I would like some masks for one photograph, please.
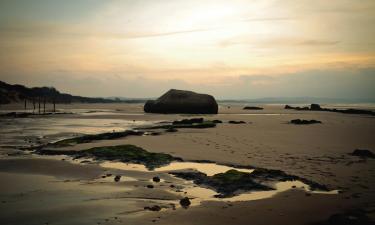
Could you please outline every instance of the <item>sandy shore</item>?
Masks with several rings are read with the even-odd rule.
[[[180,129],[176,132],[153,136],[134,136],[113,140],[104,140],[62,148],[59,150],[80,150],[98,146],[107,146],[127,144],[137,145],[151,152],[162,152],[188,160],[210,160],[218,163],[260,167],[279,170],[327,185],[331,189],[342,190],[341,194],[333,195],[314,194],[308,195],[299,189],[281,193],[272,198],[242,202],[206,202],[188,209],[164,210],[157,212],[144,212],[143,207],[151,202],[146,197],[160,198],[177,201],[184,193],[170,193],[168,184],[177,182],[174,178],[161,173],[144,173],[104,169],[96,164],[86,163],[80,164],[62,160],[25,156],[4,157],[0,161],[0,178],[6,185],[1,187],[0,219],[8,224],[22,224],[31,218],[31,224],[39,224],[47,221],[51,224],[68,224],[74,222],[85,224],[101,223],[106,224],[177,224],[215,224],[310,224],[324,220],[334,213],[340,213],[358,208],[368,210],[368,216],[374,218],[375,196],[375,159],[364,160],[347,154],[356,148],[375,150],[375,118],[367,116],[351,115],[328,112],[307,112],[284,110],[282,105],[264,105],[265,110],[257,111],[242,110],[242,106],[231,106],[221,105],[219,115],[202,116],[207,119],[216,119],[224,121],[215,128],[201,129]],[[63,110],[79,110],[85,114],[59,115],[70,120],[98,120],[109,119],[113,120],[159,122],[192,117],[188,115],[173,115],[143,114],[141,105],[113,104],[99,105],[70,105]],[[98,178],[107,173],[116,173],[135,178],[137,181],[128,181],[120,184],[115,182],[101,183]],[[41,207],[34,211],[30,209],[37,199],[46,199],[56,205],[55,211]],[[322,124],[306,125],[294,125],[287,122],[293,119],[313,119],[322,121]],[[143,186],[154,183],[149,180],[155,175],[163,176],[164,181],[151,191]],[[78,206],[81,216],[63,223],[61,215],[70,216]],[[133,189],[125,191],[145,199],[120,198],[127,187]],[[245,124],[228,124],[230,120],[245,121]],[[54,197],[47,197],[46,190],[55,190]],[[93,182],[89,189],[83,188],[88,180]],[[93,202],[86,199],[105,198],[105,200]],[[71,195],[67,204],[61,199]],[[17,197],[20,193],[28,193],[23,196]],[[60,182],[65,180],[72,180],[75,182]],[[22,205],[20,211],[15,210]],[[35,219],[37,216],[45,220]],[[28,185],[32,179],[32,185]]]

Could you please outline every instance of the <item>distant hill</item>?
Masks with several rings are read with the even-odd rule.
[[[47,102],[66,103],[114,103],[118,102],[135,103],[140,103],[145,102],[145,100],[129,99],[124,100],[117,98],[110,99],[104,98],[97,98],[77,96],[72,95],[64,93],[61,93],[53,87],[37,87],[29,88],[22,85],[13,85],[0,81],[0,104],[6,104],[19,102],[23,102],[25,99],[29,101],[38,101],[38,99],[44,100],[44,98]]]

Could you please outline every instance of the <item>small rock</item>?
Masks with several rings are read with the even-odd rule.
[[[188,197],[184,197],[186,198],[182,198],[179,203],[180,203],[180,205],[184,208],[188,208],[189,207],[191,203]]]
[[[157,176],[156,176],[152,178],[155,183],[156,181],[156,183],[160,182],[160,178]]]
[[[161,207],[157,205],[153,205],[155,206],[145,206],[144,208],[145,210],[156,211],[160,211],[161,209]]]
[[[114,179],[115,182],[119,182],[121,178],[121,176],[120,175],[116,175]]]
[[[150,184],[150,185],[145,186],[148,188],[154,188],[154,186]]]

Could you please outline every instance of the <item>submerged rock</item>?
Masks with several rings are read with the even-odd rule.
[[[191,203],[188,197],[184,197],[186,198],[182,198],[179,203],[180,203],[181,206],[185,208],[188,208],[191,204]]]
[[[356,149],[351,153],[350,154],[350,155],[357,156],[364,158],[375,158],[375,154],[369,150],[363,149]]]
[[[262,107],[252,106],[247,106],[242,109],[247,110],[263,110],[263,108]]]
[[[300,125],[315,124],[322,123],[321,121],[315,120],[308,120],[294,119],[295,120],[291,120],[290,123],[293,124]]]
[[[190,91],[171,89],[163,95],[156,100],[150,100],[145,103],[144,107],[144,111],[148,113],[164,113],[171,114],[176,113],[199,114],[217,114],[218,110],[218,105],[214,97],[210,95],[205,94],[201,94]]]
[[[246,124],[246,122],[244,121],[236,121],[230,120],[232,121],[228,121],[228,123],[233,124]]]

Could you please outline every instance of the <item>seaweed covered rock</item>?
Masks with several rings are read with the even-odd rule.
[[[168,164],[174,160],[182,160],[172,156],[168,154],[162,153],[155,153],[149,152],[137,146],[131,145],[119,145],[117,146],[111,146],[95,147],[85,150],[76,151],[72,150],[71,151],[57,150],[51,150],[43,149],[38,151],[39,154],[50,155],[68,155],[72,156],[76,158],[80,158],[89,157],[100,160],[105,160],[127,162],[141,164],[145,165],[149,169],[153,169]]]
[[[218,105],[214,97],[210,95],[205,94],[201,94],[190,91],[171,89],[163,95],[156,100],[150,100],[145,103],[144,107],[144,111],[148,113],[162,113],[171,114],[176,113],[199,114],[217,114],[218,110]]]
[[[219,195],[215,197],[220,197],[220,198],[233,196],[238,191],[263,190],[272,190],[272,188],[261,184],[255,181],[250,173],[241,172],[236,170],[229,170],[228,172],[216,174],[212,176],[207,176],[206,174],[199,172],[170,172],[177,177],[182,178],[188,180],[192,180],[195,184],[199,185],[203,185],[213,189],[219,193]]]

